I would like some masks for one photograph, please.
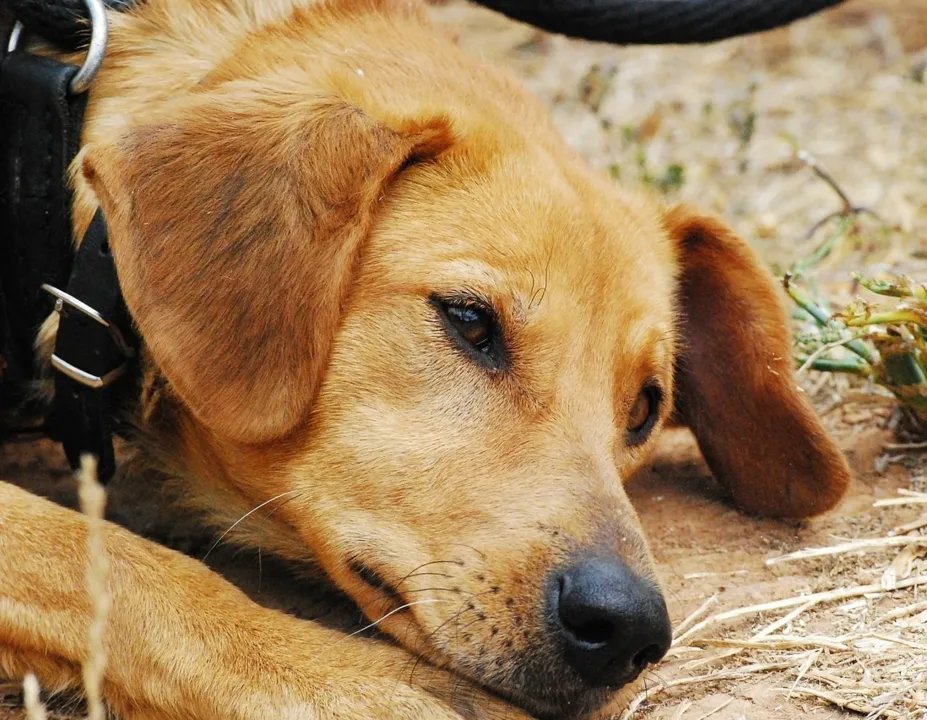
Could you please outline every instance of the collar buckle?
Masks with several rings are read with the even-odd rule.
[[[115,345],[126,359],[131,359],[136,355],[116,325],[110,322],[99,312],[94,308],[76,297],[50,284],[46,283],[40,287],[55,298],[54,310],[60,316],[66,305],[98,323],[108,330]],[[51,364],[57,370],[77,382],[89,388],[98,389],[110,385],[125,373],[126,363],[121,364],[103,375],[98,375],[88,372],[61,358],[56,353],[51,356]]]
[[[59,320],[54,351],[50,362],[57,372],[51,425],[60,437],[70,461],[76,465],[82,452],[90,452],[100,458],[100,476],[108,480],[115,467],[112,436],[116,419],[112,413],[126,387],[119,381],[134,364],[136,339],[132,335],[131,320],[123,302],[102,211],[98,209],[75,254],[71,275],[65,290],[46,282],[41,288],[54,297]]]

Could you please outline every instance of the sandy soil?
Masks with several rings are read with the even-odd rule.
[[[435,9],[438,18],[461,26],[461,43],[488,59],[511,65],[548,104],[567,139],[595,165],[608,169],[623,182],[660,185],[669,197],[693,201],[722,212],[773,264],[784,267],[810,251],[796,241],[819,218],[840,206],[831,190],[795,161],[795,148],[807,148],[827,167],[856,202],[874,208],[895,227],[862,235],[822,266],[818,280],[838,295],[850,295],[847,268],[892,269],[912,274],[923,273],[927,247],[927,88],[924,84],[927,40],[927,4],[871,0],[757,39],[736,40],[704,48],[610,48],[550,37],[456,2]],[[853,556],[830,562],[792,563],[768,569],[765,559],[812,545],[827,545],[835,538],[869,537],[916,516],[914,509],[873,510],[873,500],[893,496],[898,488],[924,487],[918,458],[884,452],[891,404],[842,382],[810,375],[803,380],[850,459],[857,476],[851,494],[837,513],[802,526],[750,519],[732,510],[702,464],[690,437],[682,431],[666,436],[652,468],[631,482],[628,489],[647,529],[674,621],[678,623],[713,594],[718,596],[712,612],[844,585],[877,582],[885,559]],[[703,682],[664,693],[640,706],[633,717],[698,719],[841,717],[844,712],[816,699],[786,695],[794,677],[783,669],[742,679]],[[72,483],[57,448],[45,442],[0,448],[2,478],[67,501]],[[664,663],[645,680],[652,685],[693,674],[683,666],[701,651],[692,649]],[[1,686],[0,720],[19,718],[15,685]],[[754,615],[720,633],[744,635],[776,618]],[[246,585],[254,579],[255,565],[239,559],[236,569]],[[872,611],[883,611],[901,602],[895,597],[869,600]],[[133,521],[156,533],[165,529],[153,520],[134,516]],[[196,541],[176,536],[168,539],[188,550]],[[833,616],[810,616],[808,623],[831,624]]]

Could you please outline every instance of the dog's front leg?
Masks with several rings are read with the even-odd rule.
[[[339,718],[344,719],[397,718],[523,717],[520,713],[439,669],[416,673],[423,685],[408,685],[409,654],[383,643],[343,635],[255,604],[229,583],[197,561],[142,539],[117,526],[106,523],[105,541],[112,569],[109,588],[112,604],[107,631],[108,664],[104,680],[105,699],[120,715],[130,718]],[[0,481],[0,673],[16,678],[33,671],[48,690],[78,685],[86,649],[91,610],[84,579],[88,559],[85,517]]]

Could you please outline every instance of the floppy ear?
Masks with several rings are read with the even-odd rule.
[[[679,206],[667,213],[665,223],[676,245],[680,265],[679,302],[682,345],[676,371],[678,418],[692,429],[708,465],[739,506],[754,514],[801,519],[823,513],[838,504],[851,479],[847,463],[799,390],[793,368],[792,347],[785,309],[772,277],[761,266],[751,248],[721,221]]]
[[[136,130],[116,145],[88,147],[82,170],[101,201],[110,234],[110,242],[126,304],[152,356],[176,392],[197,419],[221,437],[254,444],[282,436],[306,416],[320,381],[358,253],[388,183],[406,164],[436,155],[452,141],[445,119],[387,128],[355,108],[337,100],[306,99],[302,105],[195,97],[166,124]]]

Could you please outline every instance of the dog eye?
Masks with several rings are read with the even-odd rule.
[[[639,445],[647,439],[659,415],[659,411],[662,400],[662,392],[655,384],[647,384],[640,391],[629,413],[627,421],[628,445]]]
[[[490,350],[494,328],[492,320],[486,313],[473,307],[448,305],[446,311],[450,321],[464,340],[480,351],[485,353]]]
[[[446,332],[455,343],[471,358],[490,369],[499,369],[503,362],[503,352],[501,334],[494,314],[490,308],[483,303],[474,299],[448,300],[433,297],[432,301],[441,315]]]

